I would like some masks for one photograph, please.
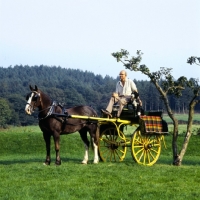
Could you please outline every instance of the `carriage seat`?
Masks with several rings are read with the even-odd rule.
[[[168,126],[166,121],[162,119],[162,111],[157,111],[153,112],[145,112],[144,115],[140,116],[139,121],[140,129],[142,134],[168,134]]]

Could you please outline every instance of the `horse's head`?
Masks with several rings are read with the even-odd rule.
[[[29,86],[31,91],[29,94],[27,94],[26,98],[27,102],[25,108],[25,110],[26,114],[30,115],[34,112],[35,108],[39,107],[41,105],[40,98],[41,95],[39,90],[38,89],[36,85],[35,84],[35,88],[34,88],[31,86]]]

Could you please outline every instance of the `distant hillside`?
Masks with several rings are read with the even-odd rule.
[[[104,78],[99,75],[95,75],[90,72],[72,69],[67,69],[59,67],[39,66],[19,66],[17,65],[13,67],[4,68],[0,68],[0,97],[8,100],[12,109],[18,116],[13,119],[13,123],[30,122],[26,115],[24,118],[25,97],[28,92],[30,92],[29,85],[37,85],[40,89],[48,94],[53,99],[66,105],[66,107],[70,107],[78,105],[91,105],[97,111],[106,106],[110,96],[111,92],[115,90],[116,80],[108,76]]]
[[[26,102],[25,100],[26,94],[30,92],[29,85],[37,85],[40,89],[48,94],[53,99],[59,102],[64,103],[66,107],[70,107],[78,105],[91,105],[99,114],[101,108],[105,108],[113,91],[114,91],[117,80],[107,76],[103,78],[101,75],[95,75],[91,72],[52,66],[52,67],[42,65],[38,66],[27,66],[17,65],[13,67],[4,68],[0,67],[0,99],[5,99],[5,102],[0,103],[0,112],[3,112],[6,102],[8,103],[11,114],[9,121],[10,124],[30,124],[37,123],[37,119],[25,115],[24,110]],[[164,109],[163,103],[158,94],[154,86],[148,81],[140,81],[134,80],[138,88],[143,104],[145,110],[160,110]],[[178,100],[171,97],[170,99],[170,103],[177,112],[182,112],[187,110],[189,100],[188,93],[183,98]],[[9,111],[6,111],[6,115],[1,113],[1,116],[8,115]],[[34,116],[38,116],[36,112]],[[200,110],[198,106],[197,110]]]

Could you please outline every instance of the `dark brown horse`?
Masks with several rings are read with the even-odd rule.
[[[98,126],[97,122],[93,122],[83,119],[76,119],[70,118],[70,115],[78,115],[92,117],[96,117],[97,113],[91,107],[87,106],[79,106],[71,108],[66,110],[61,106],[51,99],[48,95],[44,93],[35,86],[35,88],[30,87],[31,92],[27,96],[27,103],[25,107],[25,112],[29,115],[31,115],[37,107],[39,111],[38,119],[39,117],[39,124],[40,128],[43,133],[43,137],[45,141],[46,145],[46,159],[44,164],[49,165],[51,161],[50,150],[50,140],[52,135],[53,137],[55,146],[56,156],[56,165],[61,165],[61,160],[59,152],[60,148],[60,134],[69,134],[78,131],[85,146],[85,152],[84,157],[82,163],[87,165],[88,159],[89,141],[87,137],[87,132],[89,132],[91,139],[93,143],[94,153],[94,163],[98,163],[99,159],[98,158],[98,145],[99,133]]]

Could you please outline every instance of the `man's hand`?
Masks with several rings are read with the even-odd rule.
[[[119,97],[118,94],[119,93],[114,92],[113,94],[112,92],[112,97],[116,97],[115,98]]]
[[[134,94],[134,98],[136,98],[136,100],[139,96],[139,93],[135,91],[131,94]]]

